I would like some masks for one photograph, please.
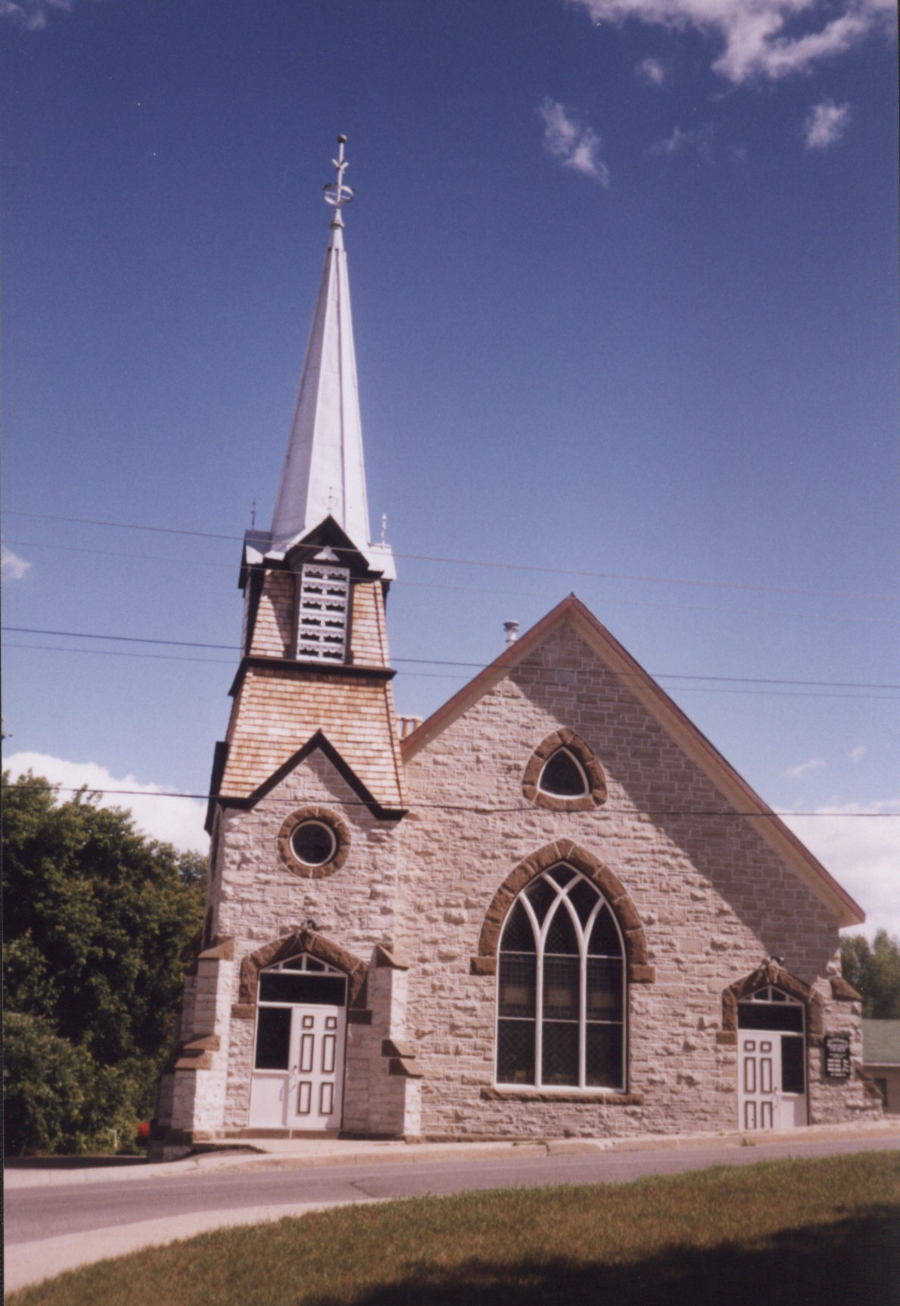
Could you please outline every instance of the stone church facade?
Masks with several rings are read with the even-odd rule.
[[[384,607],[395,569],[388,545],[370,542],[343,227],[346,165],[340,141],[329,245],[271,530],[247,532],[243,556],[244,628],[227,737],[216,749],[209,809],[211,863],[203,941],[186,984],[178,1050],[161,1084],[155,1146],[170,1155],[210,1139],[303,1133],[440,1139],[590,1136],[791,1128],[880,1114],[880,1097],[861,1074],[861,1003],[840,975],[838,929],[864,919],[856,904],[578,599],[570,595],[425,722],[396,719]]]

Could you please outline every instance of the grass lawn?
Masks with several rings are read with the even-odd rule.
[[[900,1306],[900,1154],[883,1152],[816,1160],[796,1160],[646,1179],[630,1184],[504,1190],[341,1209],[217,1232],[82,1268],[8,1297],[8,1306],[469,1306],[729,1306]]]

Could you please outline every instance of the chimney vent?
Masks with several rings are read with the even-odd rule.
[[[509,620],[504,622],[505,642],[507,647],[515,643],[518,637],[519,622],[515,620]]]

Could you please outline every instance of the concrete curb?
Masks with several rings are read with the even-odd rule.
[[[399,1163],[411,1164],[499,1157],[560,1155],[607,1151],[669,1150],[718,1146],[749,1147],[778,1142],[802,1143],[831,1138],[892,1138],[900,1136],[900,1119],[857,1125],[822,1125],[794,1131],[746,1133],[706,1133],[691,1135],[644,1135],[631,1138],[571,1138],[474,1142],[410,1143],[400,1140],[363,1141],[334,1139],[316,1140],[256,1140],[249,1145],[225,1141],[220,1148],[195,1154],[177,1161],[73,1168],[42,1162],[7,1164],[4,1179],[6,1190],[104,1182],[125,1182],[150,1179],[171,1179],[207,1171],[235,1169],[248,1166],[278,1168],[290,1166],[310,1168],[347,1165]]]

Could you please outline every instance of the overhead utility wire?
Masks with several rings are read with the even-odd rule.
[[[820,688],[869,689],[900,690],[900,683],[816,681],[788,678],[710,675],[689,673],[656,673],[649,673],[656,679],[671,679],[776,685],[791,685]],[[226,650],[239,655],[238,645],[156,638],[123,636],[86,632],[79,632],[9,625],[4,628],[12,632],[122,642],[135,642],[171,646]],[[485,663],[454,660],[398,657],[392,660],[401,663],[453,667],[468,669],[485,670]],[[622,671],[621,675],[637,675],[641,673]]]
[[[398,552],[395,557],[407,560],[431,562],[439,564],[531,572],[543,574],[562,575],[653,583],[825,597],[854,598],[895,601],[900,600],[900,594],[857,591],[846,591],[790,586],[768,585],[614,572],[586,569],[553,567],[513,562],[459,558]],[[192,537],[242,542],[243,536],[135,523],[72,517],[53,514],[32,513],[10,509],[7,514],[39,519],[115,528],[184,535]],[[332,546],[338,552],[358,552],[344,547]]]
[[[59,652],[68,654],[122,657],[135,659],[179,661],[230,666],[234,666],[233,659],[221,659],[118,650],[21,643],[3,640],[2,648]],[[798,690],[761,689],[757,690],[732,687],[715,687],[703,685],[682,685],[673,688],[676,693],[709,693],[767,696],[832,698],[850,699],[854,701],[880,701],[897,702],[892,694],[833,693],[814,690],[808,693]],[[411,678],[429,678],[456,681],[464,677],[462,673],[410,671],[404,673]]]
[[[634,815],[660,817],[742,818],[746,817],[773,818],[797,817],[900,818],[900,812],[838,812],[757,810],[749,811],[702,809],[641,809],[640,813],[629,810],[605,808],[603,815],[616,815],[626,810]],[[204,793],[187,793],[176,791],[158,791],[119,789],[100,789],[87,784],[80,786],[64,786],[48,782],[52,789],[59,792],[80,793],[85,792],[89,795],[187,799],[198,801],[222,800],[227,802],[235,796]],[[482,804],[461,804],[416,802],[416,809],[451,811],[484,815],[532,812],[533,808],[527,805],[489,806]],[[33,784],[3,780],[0,789],[42,790],[44,786],[36,780]],[[335,806],[352,807],[368,807],[363,800],[329,799]],[[296,799],[267,799],[262,802],[268,806],[296,806]]]
[[[729,615],[750,613],[802,621],[835,624],[900,625],[900,616],[838,616],[807,612],[802,610],[780,611],[764,607],[726,606],[616,597],[605,602],[620,605],[662,608],[676,611],[725,613]],[[198,566],[232,570],[233,563],[109,550],[13,539],[8,538],[6,543],[22,548],[37,548],[98,556],[173,563],[183,566]],[[508,587],[488,589],[478,586],[436,581],[413,581],[405,578],[402,583],[403,588],[445,589],[459,592],[522,597],[532,599],[551,600],[559,596],[514,589]]]

